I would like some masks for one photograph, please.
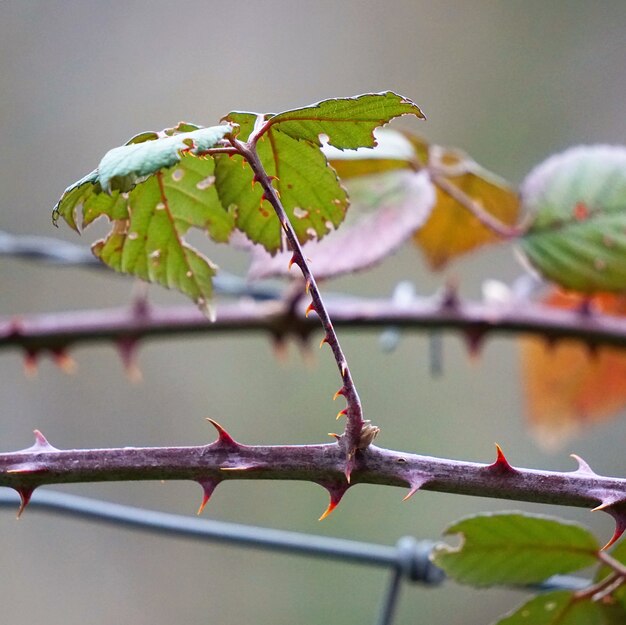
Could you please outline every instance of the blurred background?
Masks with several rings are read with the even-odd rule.
[[[623,142],[626,131],[625,3],[617,0],[602,3],[480,0],[436,2],[409,0],[384,3],[359,0],[300,2],[96,2],[92,0],[2,0],[0,10],[0,230],[81,241],[71,230],[51,227],[50,209],[67,185],[93,169],[105,151],[143,130],[158,130],[182,120],[211,125],[230,110],[277,111],[331,97],[391,89],[414,99],[428,116],[428,122],[401,121],[434,142],[462,147],[481,163],[516,184],[547,155],[576,143]],[[1,622],[24,620],[73,625],[203,623],[373,623],[387,573],[378,570],[144,535],[29,512],[17,523],[13,512],[0,511]],[[238,440],[249,443],[308,443],[325,441],[338,408],[330,400],[338,384],[335,364],[326,350],[304,360],[294,344],[287,363],[276,362],[267,336],[154,340],[141,347],[142,384],[130,384],[113,346],[83,346],[73,351],[78,371],[69,377],[44,358],[34,379],[24,376],[18,351],[0,353],[0,451],[29,447],[36,427],[60,448],[204,444],[214,436],[204,417],[221,421]],[[574,469],[569,451],[581,454],[599,472],[625,476],[626,419],[599,426],[555,454],[544,451],[526,431],[516,343],[510,339],[489,339],[479,359],[470,362],[461,338],[448,334],[444,340],[444,374],[433,380],[428,367],[428,338],[421,334],[406,335],[393,355],[381,353],[376,333],[341,335],[368,417],[381,427],[380,446],[480,462],[491,461],[497,440],[515,465],[560,470]],[[612,532],[609,519],[581,510],[536,506],[423,492],[402,505],[402,490],[364,485],[349,491],[340,507],[322,524],[317,519],[328,503],[324,489],[307,483],[240,482],[220,486],[203,514],[212,518],[391,544],[400,537],[437,538],[448,523],[474,511],[506,509],[540,510],[592,525],[604,539]],[[126,305],[130,299],[134,281],[106,272],[60,269],[0,258],[0,315]],[[408,247],[371,272],[333,282],[327,289],[385,297],[399,280],[412,280],[420,293],[430,294],[452,277],[468,297],[478,297],[483,278],[511,280],[522,272],[509,248],[495,248],[455,262],[443,274],[429,275],[416,249]],[[396,623],[486,624],[524,599],[521,593],[467,590],[450,583],[439,589],[405,588]],[[64,491],[193,516],[202,495],[197,484],[175,482],[68,486]],[[191,238],[226,270],[244,275],[247,263],[245,255]],[[183,296],[151,287],[150,301],[182,304]],[[100,223],[82,236],[86,245],[107,230]]]

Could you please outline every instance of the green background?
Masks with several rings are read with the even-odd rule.
[[[52,229],[50,209],[67,185],[92,169],[107,150],[143,130],[158,130],[184,120],[210,126],[232,109],[278,111],[330,97],[391,89],[414,99],[426,113],[428,122],[402,121],[438,143],[461,146],[487,167],[516,183],[545,156],[577,143],[623,142],[626,131],[626,67],[623,61],[626,6],[623,2],[455,1],[177,2],[1,1],[0,10],[0,229],[18,233],[47,235],[80,242],[68,228]],[[7,511],[0,513],[0,549],[3,571],[0,598],[2,622],[36,621],[69,625],[205,623],[373,623],[387,574],[380,570],[143,535],[27,512],[19,522]],[[339,408],[330,401],[339,381],[330,354],[313,344],[313,364],[306,364],[293,344],[287,364],[276,363],[267,336],[229,337],[150,342],[139,352],[144,383],[129,385],[112,346],[84,346],[73,352],[80,368],[74,377],[65,376],[45,359],[35,380],[24,377],[18,351],[0,353],[0,450],[7,451],[30,446],[32,429],[40,428],[54,445],[64,448],[204,443],[214,436],[204,417],[216,418],[241,442],[302,443],[324,441]],[[376,334],[341,333],[368,417],[383,429],[378,442],[387,447],[477,461],[491,461],[497,440],[513,464],[562,470],[575,468],[567,453],[577,451],[600,473],[626,475],[623,447],[626,420],[599,427],[555,453],[543,450],[525,429],[516,345],[509,339],[490,339],[478,362],[470,362],[458,336],[444,338],[444,376],[430,379],[427,337],[408,335],[393,355],[381,353]],[[541,507],[421,492],[403,505],[401,490],[363,485],[349,492],[340,507],[322,524],[316,520],[327,504],[326,492],[312,484],[239,482],[220,486],[204,514],[208,517],[391,544],[405,534],[434,539],[452,520],[478,510],[519,508],[557,514],[592,525],[605,539],[612,531],[608,517],[581,510]],[[0,262],[0,311],[1,315],[126,305],[134,282],[111,274],[53,268],[2,258]],[[388,296],[397,280],[411,279],[421,293],[431,294],[449,275],[459,280],[464,295],[478,298],[483,277],[511,280],[521,272],[509,248],[496,248],[454,264],[442,275],[427,275],[418,251],[407,247],[374,271],[325,287],[373,296]],[[464,590],[450,584],[436,590],[405,588],[396,622],[483,625],[525,598],[517,592]],[[65,491],[192,515],[200,502],[200,487],[190,483],[69,486]],[[244,255],[190,238],[228,270],[243,273],[247,264]],[[182,296],[152,287],[149,295],[154,302],[182,303]],[[84,242],[107,229],[99,223]]]

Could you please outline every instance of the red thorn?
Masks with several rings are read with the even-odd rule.
[[[324,344],[329,343],[328,338],[329,337],[325,336],[321,339],[319,346],[320,350],[324,345]]]
[[[317,520],[322,521],[330,515],[340,502],[343,496],[349,487],[349,484],[340,484],[336,483],[330,484],[319,482],[329,492],[330,500],[329,505],[321,516]]]
[[[197,511],[197,515],[200,515],[209,501],[215,489],[221,480],[213,478],[209,478],[207,479],[201,479],[197,480],[203,490],[203,496],[202,501]]]
[[[70,375],[75,373],[77,368],[75,360],[70,356],[65,348],[59,348],[52,351],[53,360],[56,366],[64,373]]]
[[[336,440],[340,440],[341,439],[341,435],[334,433],[328,433],[328,436],[335,438]]]
[[[33,378],[37,374],[38,366],[39,350],[33,350],[29,349],[25,351],[24,360],[24,371],[25,375],[29,378]]]
[[[210,418],[206,419],[214,426],[218,433],[218,438],[213,444],[224,446],[233,447],[240,447],[240,444],[235,441],[219,423]]]
[[[582,473],[590,475],[596,475],[587,462],[580,457],[576,454],[569,454],[578,464],[578,468],[574,473]]]
[[[35,489],[34,485],[33,487],[21,487],[15,489],[19,495],[21,503],[17,513],[17,518],[19,519],[30,501],[33,493]]]
[[[288,265],[288,270],[292,270],[291,269],[294,264],[297,264],[297,258],[295,254],[293,254],[290,259]]]
[[[345,396],[345,394],[346,392],[344,387],[343,386],[334,394],[333,399],[334,402],[339,396]]]
[[[347,408],[345,408],[341,410],[337,413],[336,420],[346,415],[348,411]]]
[[[251,185],[252,188],[254,188],[255,184],[256,184],[260,181],[259,180],[255,173],[252,178]]]
[[[267,197],[265,193],[264,192],[261,196],[260,203],[262,203],[262,202],[267,200]]]
[[[280,179],[276,176],[272,175],[268,175],[267,178],[270,182],[276,180],[278,181]]]
[[[315,306],[313,302],[311,302],[308,306],[305,312],[305,317],[309,318],[308,317],[311,312],[315,312]]]
[[[604,551],[613,545],[623,534],[626,529],[626,501],[618,499],[614,500],[610,500],[601,504],[591,511],[604,511],[611,515],[614,519],[616,524],[614,533],[612,537],[602,549]]]
[[[477,359],[480,354],[480,351],[482,347],[486,333],[486,329],[475,326],[470,326],[463,331],[465,340],[471,360]]]
[[[116,346],[127,376],[132,383],[137,383],[141,381],[143,376],[138,364],[137,363],[137,357],[139,341],[134,337],[123,337],[117,340]]]
[[[496,460],[493,464],[487,466],[486,468],[491,471],[503,474],[506,473],[515,473],[517,472],[510,464],[506,458],[500,446],[496,444],[497,455]]]

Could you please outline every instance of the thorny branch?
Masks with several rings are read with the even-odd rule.
[[[264,131],[262,125],[257,131],[253,132],[248,142],[244,143],[235,138],[231,138],[231,143],[247,162],[254,174],[254,181],[260,183],[263,189],[263,196],[273,207],[278,217],[293,255],[290,263],[299,267],[306,281],[306,290],[310,295],[312,300],[304,316],[313,311],[318,315],[325,333],[322,342],[328,343],[332,351],[342,379],[342,385],[334,397],[341,395],[346,398],[347,408],[341,412],[346,414],[346,423],[344,434],[337,439],[347,456],[345,474],[348,481],[354,465],[354,459],[356,451],[367,447],[378,432],[378,428],[363,420],[363,412],[361,402],[347,361],[322,296],[294,229],[289,220],[271,180],[264,168],[256,150],[256,144]]]
[[[356,452],[350,482],[345,477],[345,452],[336,444],[264,446],[250,446],[237,443],[218,423],[212,422],[218,433],[218,440],[208,445],[193,447],[127,448],[62,450],[55,448],[36,430],[35,445],[25,450],[0,454],[0,486],[11,487],[19,493],[22,501],[20,512],[25,508],[35,488],[42,485],[65,483],[146,480],[194,480],[202,486],[204,495],[199,511],[204,508],[215,488],[223,481],[238,479],[302,480],[315,482],[326,488],[330,495],[330,503],[322,519],[335,508],[349,488],[357,484],[376,484],[410,488],[407,499],[420,489],[451,493],[590,508],[607,512],[615,519],[616,530],[607,547],[620,537],[626,527],[626,479],[599,476],[581,459],[574,456],[579,466],[574,472],[555,472],[511,467],[499,447],[495,463],[484,464],[429,457],[370,446]]]

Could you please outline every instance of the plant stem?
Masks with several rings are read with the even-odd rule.
[[[193,447],[129,448],[62,450],[55,449],[37,432],[37,444],[30,448],[16,452],[0,454],[0,486],[12,487],[22,494],[29,494],[36,486],[63,483],[147,480],[193,480],[214,486],[223,481],[235,479],[303,480],[319,483],[329,490],[336,504],[349,486],[364,483],[386,485],[451,493],[590,508],[604,505],[604,510],[619,520],[626,497],[626,479],[600,476],[594,473],[585,465],[572,472],[555,472],[509,467],[500,461],[490,465],[417,455],[371,446],[356,455],[350,483],[345,480],[345,452],[337,444],[266,446],[246,446],[236,442],[220,428],[220,438],[210,445]]]
[[[257,137],[253,136],[246,144],[234,138],[232,143],[247,162],[254,174],[254,179],[262,185],[264,197],[274,208],[293,254],[291,263],[298,264],[306,282],[306,289],[310,294],[312,302],[310,309],[317,313],[325,334],[323,341],[330,346],[341,376],[342,386],[339,393],[345,397],[347,402],[345,431],[338,441],[347,454],[348,462],[345,471],[348,478],[352,469],[354,457],[359,448],[367,447],[368,441],[362,445],[362,433],[364,426],[362,405],[347,362],[320,291],[293,227],[265,169],[255,148]]]

